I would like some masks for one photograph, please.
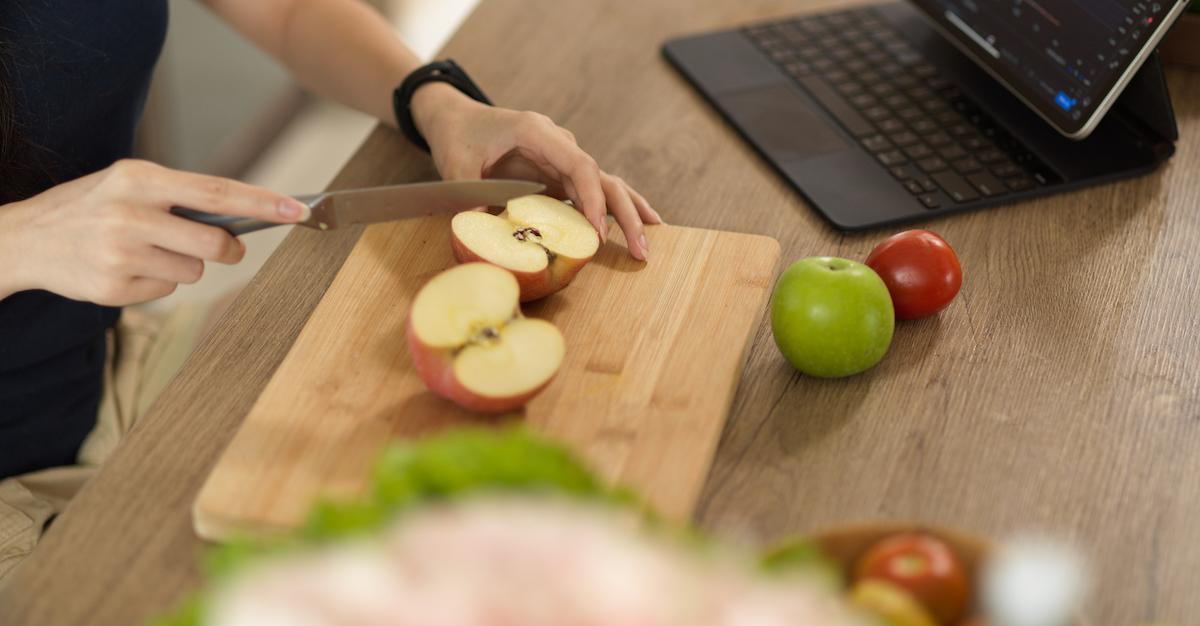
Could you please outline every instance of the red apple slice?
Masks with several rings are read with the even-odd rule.
[[[524,405],[548,384],[562,364],[565,348],[562,336],[555,326],[543,320],[523,318],[518,305],[519,287],[513,274],[493,265],[482,263],[467,263],[442,272],[429,281],[416,295],[408,318],[407,339],[417,372],[430,390],[472,411],[491,413],[509,411]]]
[[[497,216],[475,210],[458,214],[452,220],[452,244],[455,257],[462,263],[480,261],[496,265],[513,273],[520,287],[520,301],[525,302],[542,298],[565,287],[598,250],[599,237],[594,228],[578,210],[560,201],[546,196],[534,195],[514,199],[508,203],[505,211]]]

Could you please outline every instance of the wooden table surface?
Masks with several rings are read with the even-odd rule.
[[[1200,365],[1200,208],[1200,177],[1200,75],[1173,68],[1168,75],[1182,129],[1178,155],[1151,176],[1103,188],[929,223],[957,248],[967,277],[959,299],[937,318],[899,325],[889,355],[875,370],[845,380],[819,380],[793,374],[774,347],[766,320],[760,326],[698,513],[700,525],[721,533],[762,542],[847,521],[917,519],[998,537],[1020,530],[1048,531],[1077,542],[1093,557],[1096,592],[1086,614],[1094,624],[1129,624],[1152,620],[1200,623]],[[669,36],[844,4],[777,0],[484,0],[447,48],[502,105],[540,110],[571,129],[599,161],[644,192],[670,223],[772,235],[782,243],[785,261],[821,253],[862,259],[884,232],[848,235],[833,231],[760,161],[659,56],[659,44]],[[298,230],[286,241],[107,466],[70,507],[0,599],[0,624],[134,625],[169,606],[200,581],[189,510],[198,489],[360,234],[354,230],[325,234]],[[377,130],[337,178],[334,188],[419,180],[434,176],[429,162],[391,131]]]

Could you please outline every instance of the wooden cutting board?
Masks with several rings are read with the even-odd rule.
[[[605,478],[634,488],[663,514],[679,520],[690,516],[708,471],[745,359],[745,352],[763,314],[778,264],[779,244],[770,237],[670,226],[649,227],[650,263],[630,259],[619,231],[614,226],[609,241],[567,289],[523,308],[527,316],[552,320],[564,334],[567,350],[563,367],[548,388],[526,407],[523,418],[531,428],[569,444]],[[462,410],[427,391],[415,373],[405,344],[404,325],[411,298],[430,277],[453,264],[449,238],[449,217],[433,217],[372,226],[366,230],[205,483],[193,508],[197,534],[216,541],[234,534],[271,534],[298,526],[317,498],[347,498],[362,492],[373,460],[389,441],[415,437],[455,425],[497,422]]]

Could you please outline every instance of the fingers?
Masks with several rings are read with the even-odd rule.
[[[643,222],[626,187],[620,179],[606,174],[603,178],[603,186],[608,205],[608,209],[614,216],[625,236],[630,254],[638,260],[647,260],[649,247],[643,231]]]
[[[151,200],[165,209],[175,205],[211,213],[246,217],[280,223],[290,223],[307,219],[311,211],[303,204],[290,197],[229,179],[173,170],[142,161],[128,160],[116,163],[106,171],[105,182],[118,193],[127,197],[133,196]]]
[[[150,278],[139,277],[130,279],[122,291],[122,304],[131,304],[145,302],[167,296],[174,292],[177,286],[176,282]]]
[[[664,222],[659,214],[652,208],[647,200],[631,186],[623,180],[620,180],[632,199],[640,217],[643,223],[650,224],[663,224]]]
[[[138,277],[158,280],[172,283],[193,284],[200,280],[204,271],[204,263],[200,259],[153,247],[144,250],[140,264],[142,268]]]
[[[244,257],[245,248],[241,241],[219,228],[194,222],[165,212],[148,212],[138,226],[142,240],[162,249],[200,260],[213,261],[225,264],[236,264]]]
[[[543,116],[532,114],[525,117],[516,134],[516,143],[520,152],[536,164],[545,163],[561,174],[566,190],[574,189],[576,195],[572,198],[600,235],[602,242],[607,236],[604,220],[606,209],[605,195],[601,180],[601,172],[594,159],[562,133],[557,125]]]

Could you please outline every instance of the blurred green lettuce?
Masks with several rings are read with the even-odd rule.
[[[383,453],[373,469],[367,495],[357,500],[340,502],[328,501],[317,503],[303,528],[291,535],[268,541],[237,539],[211,551],[204,560],[204,570],[210,579],[220,579],[241,568],[244,564],[262,556],[348,537],[375,533],[396,518],[423,505],[481,493],[493,492],[554,494],[637,508],[653,522],[653,515],[627,490],[605,487],[592,472],[569,451],[520,427],[501,429],[474,428],[453,430],[417,441],[394,444]],[[203,623],[204,595],[199,593],[180,604],[172,614],[152,622],[150,626],[198,626]]]

